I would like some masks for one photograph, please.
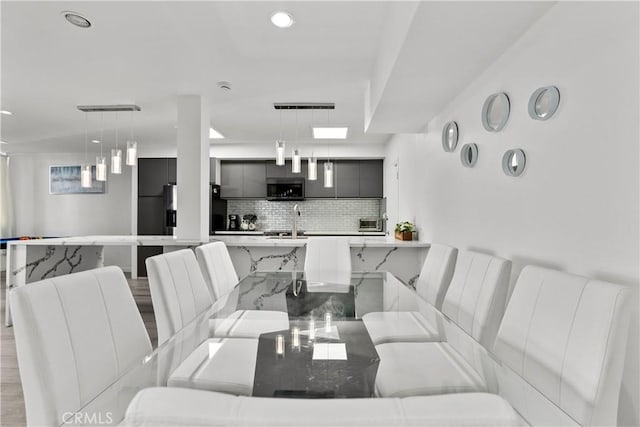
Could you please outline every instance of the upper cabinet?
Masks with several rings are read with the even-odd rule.
[[[266,180],[274,178],[299,178],[305,180],[305,198],[383,198],[383,160],[334,160],[334,188],[324,188],[324,160],[318,160],[317,168],[318,172],[318,179],[314,181],[307,180],[307,161],[303,159],[301,165],[301,173],[295,173],[291,172],[291,161],[287,160],[285,166],[277,166],[273,160],[261,161],[222,161],[220,166],[221,180],[221,198],[248,198],[257,199],[266,197]]]
[[[266,198],[266,166],[264,161],[222,161],[220,166],[221,180],[221,198],[225,199],[230,198]]]
[[[274,160],[269,160],[265,161],[266,165],[266,178],[297,178],[306,179],[307,171],[307,163],[304,157],[301,162],[301,173],[292,173],[292,167],[291,160],[286,160],[285,165],[281,166],[276,165]]]
[[[383,198],[383,177],[384,173],[383,166],[383,160],[359,160],[359,196],[362,198]]]
[[[163,193],[163,186],[169,183],[176,183],[176,158],[140,158],[138,161],[138,196],[151,196],[162,197]]]

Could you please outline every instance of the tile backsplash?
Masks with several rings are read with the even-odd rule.
[[[228,214],[237,214],[241,216],[247,214],[254,214],[258,216],[257,230],[287,230],[291,228],[294,204],[298,204],[301,215],[298,219],[298,229],[305,231],[357,231],[359,226],[358,219],[365,217],[372,217],[376,218],[380,216],[381,201],[376,199],[318,199],[295,202],[291,201],[276,201],[237,199],[229,199],[227,207]]]

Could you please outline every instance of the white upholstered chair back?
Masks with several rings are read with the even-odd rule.
[[[121,374],[151,351],[150,340],[123,273],[119,268],[113,266],[56,277],[24,285],[11,291],[10,295],[20,376],[24,393],[28,426],[57,425],[62,424],[64,414],[79,409]]]
[[[304,268],[305,276],[306,280],[313,282],[323,282],[341,284],[350,284],[351,280],[351,256],[349,242],[349,238],[337,237],[312,237],[307,240]]]
[[[448,288],[453,274],[457,253],[457,249],[446,245],[434,243],[430,246],[416,285],[416,291],[419,295],[436,308],[440,309],[446,292]]]
[[[627,288],[609,283],[538,267],[528,266],[521,271],[508,305],[496,339],[495,352],[506,365],[581,425],[616,425],[618,404],[628,327],[630,294]],[[528,406],[536,407],[531,399],[527,402],[514,398],[509,400],[516,409],[533,421],[540,411],[532,411]],[[503,387],[507,393],[511,386]]]
[[[151,295],[158,332],[158,345],[160,345],[193,319],[212,305],[213,301],[193,251],[188,248],[158,255],[146,259],[146,264]]]
[[[200,266],[205,280],[210,290],[213,300],[217,300],[222,296],[232,291],[237,284],[239,280],[228,251],[226,245],[222,242],[212,242],[195,248],[197,260]]]
[[[498,328],[504,312],[511,268],[511,261],[489,255],[467,250],[459,250],[454,272],[443,303],[441,312],[486,348],[492,348]]]

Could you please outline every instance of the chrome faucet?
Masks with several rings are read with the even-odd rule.
[[[293,205],[293,212],[292,229],[291,238],[293,239],[297,239],[297,217],[301,215],[299,209],[298,204]]]

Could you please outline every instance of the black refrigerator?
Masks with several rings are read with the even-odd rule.
[[[219,186],[212,184],[210,194],[210,208],[209,225],[210,235],[214,235],[216,231],[222,231],[226,230],[227,206],[227,200],[219,199],[220,195]]]

